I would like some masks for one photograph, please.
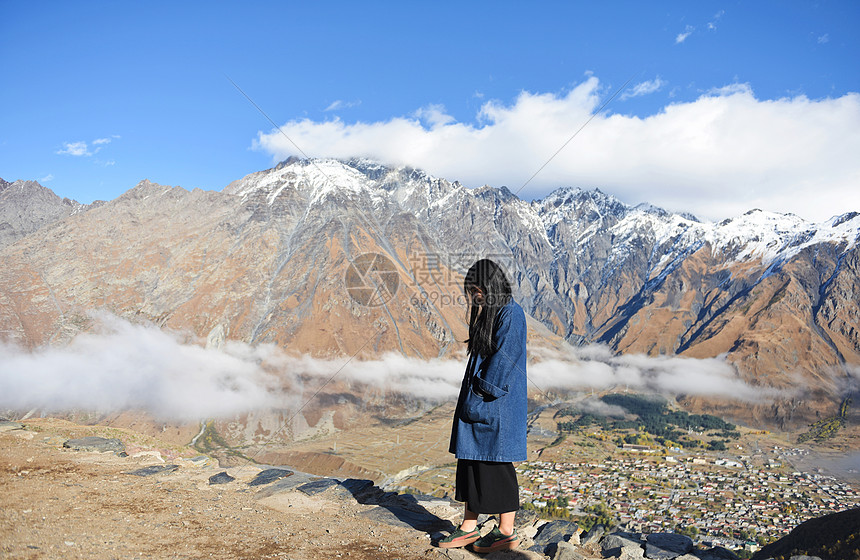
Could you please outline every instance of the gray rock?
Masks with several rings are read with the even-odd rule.
[[[526,525],[534,526],[540,519],[539,515],[534,511],[520,508],[516,513],[515,518],[515,525],[518,526],[528,526]]]
[[[0,432],[8,431],[12,430],[21,429],[25,428],[23,424],[5,419],[0,419]]]
[[[557,544],[557,548],[553,557],[553,560],[588,560],[587,557],[577,550],[575,546],[568,542],[562,541]]]
[[[284,478],[279,479],[272,483],[267,485],[256,492],[259,500],[279,493],[291,491],[304,484],[319,479],[318,476],[294,470],[292,475]]]
[[[592,544],[599,542],[601,538],[605,532],[605,526],[597,524],[593,526],[591,530],[581,537],[581,541],[583,545],[587,545]]]
[[[816,556],[799,555],[795,555],[790,557],[790,560],[822,560],[822,559]]]
[[[374,485],[373,481],[365,479],[347,479],[340,483],[342,487],[350,491],[357,501],[361,502],[361,497],[365,497],[373,493],[374,489],[380,490]]]
[[[619,560],[639,560],[645,558],[645,553],[644,549],[640,546],[626,546],[620,549],[620,553],[618,557]]]
[[[645,556],[650,559],[655,560],[672,560],[680,556],[689,552],[693,549],[693,541],[688,537],[673,533],[654,533],[647,536],[645,551]]]
[[[340,483],[337,479],[329,478],[322,478],[322,479],[310,482],[297,487],[298,490],[310,496],[318,494]]]
[[[294,472],[284,469],[273,468],[264,470],[258,473],[256,477],[249,483],[249,486],[257,486],[267,484],[283,478],[291,476]]]
[[[640,535],[635,533],[630,533],[617,531],[604,537],[601,543],[601,548],[604,556],[616,556],[621,553],[621,550],[626,547],[633,547],[640,548],[643,543]]]
[[[542,525],[534,537],[534,545],[527,550],[538,552],[552,557],[556,552],[559,543],[567,541],[574,535],[579,534],[579,527],[577,523],[566,521],[554,521]]]
[[[579,526],[575,522],[563,521],[554,521],[541,526],[535,538],[535,545],[547,545],[551,543],[556,543],[567,540],[570,536],[579,532]]]
[[[208,480],[210,485],[225,484],[231,482],[235,480],[235,478],[231,476],[225,471],[212,475]]]
[[[362,504],[379,505],[390,494],[375,485],[372,480],[360,479],[347,479],[340,483],[342,487],[349,491],[358,502]]]
[[[719,546],[697,553],[697,555],[700,560],[740,560],[736,554],[730,550]]]
[[[332,500],[358,502],[356,496],[350,488],[350,485],[344,486],[345,483],[333,478],[321,478],[315,477],[311,480],[307,481],[294,487],[308,496],[314,496],[322,493],[326,494],[327,498]]]
[[[435,549],[435,551],[438,555],[451,560],[474,560],[478,557],[469,551],[461,548],[452,548],[450,549]]]
[[[374,522],[384,523],[390,525],[416,529],[416,530],[428,532],[441,531],[451,531],[455,529],[454,524],[447,520],[443,520],[433,515],[426,513],[421,513],[400,507],[392,506],[377,506],[358,515]]]
[[[119,439],[113,438],[109,438],[95,437],[91,436],[77,439],[70,439],[63,443],[63,447],[78,451],[114,452],[119,453],[126,451],[124,445]]]
[[[179,469],[179,466],[174,464],[167,465],[156,465],[143,468],[125,473],[137,476],[150,476],[158,474],[168,474],[174,472]]]

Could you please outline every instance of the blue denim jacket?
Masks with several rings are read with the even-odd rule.
[[[469,357],[455,412],[449,449],[459,459],[504,462],[522,461],[526,459],[527,403],[526,345],[527,331],[525,315],[521,307],[513,300],[499,311],[494,336],[498,350],[485,360],[474,354]]]

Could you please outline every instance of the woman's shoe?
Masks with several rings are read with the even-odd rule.
[[[480,536],[480,534],[477,528],[468,532],[463,531],[458,528],[455,532],[438,542],[438,547],[443,548],[455,548],[464,547],[478,540]]]
[[[519,544],[519,539],[515,529],[511,535],[505,535],[496,527],[489,533],[475,542],[472,547],[473,551],[479,553],[487,553],[499,550],[515,549]]]

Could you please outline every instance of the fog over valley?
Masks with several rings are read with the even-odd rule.
[[[452,358],[425,360],[388,352],[378,359],[362,360],[346,356],[328,359],[293,354],[272,344],[251,345],[234,339],[208,345],[190,334],[161,329],[150,323],[134,323],[103,311],[92,315],[93,329],[76,335],[65,347],[49,346],[29,351],[7,342],[0,345],[0,408],[19,410],[37,409],[46,413],[78,410],[102,412],[142,409],[159,419],[184,421],[226,417],[261,409],[296,409],[314,396],[303,385],[309,379],[316,388],[335,379],[432,403],[456,400],[466,361]],[[636,354],[616,355],[606,346],[594,345],[578,348],[566,345],[560,348],[531,348],[528,372],[531,392],[619,389],[669,395],[716,397],[756,404],[799,395],[804,389],[798,386],[789,390],[755,387],[739,379],[733,367],[721,358],[650,357]],[[590,410],[610,415],[612,411]]]

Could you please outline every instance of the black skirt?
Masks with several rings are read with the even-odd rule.
[[[459,459],[457,463],[456,476],[455,497],[457,501],[465,502],[469,510],[476,513],[495,514],[517,511],[519,507],[519,490],[514,465],[510,462],[490,462]]]

